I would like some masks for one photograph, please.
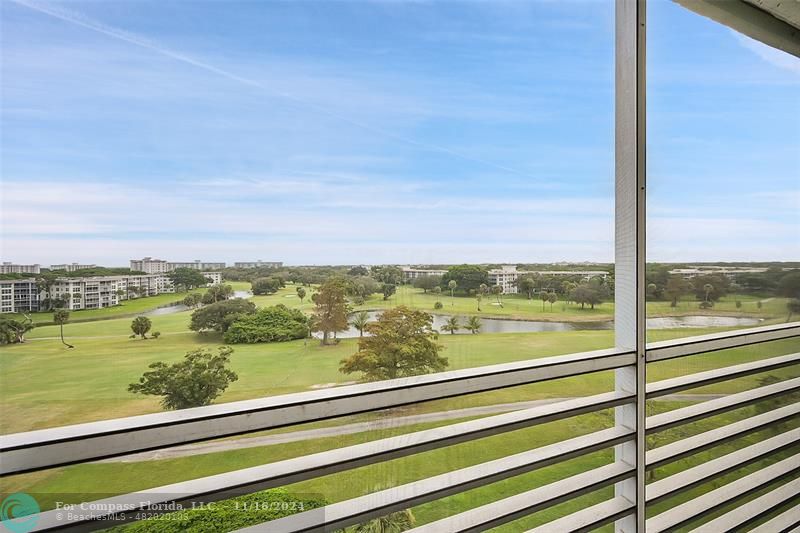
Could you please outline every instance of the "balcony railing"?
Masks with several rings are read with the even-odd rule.
[[[0,471],[4,476],[212,439],[401,406],[426,401],[635,366],[634,353],[604,350],[281,396],[48,429],[0,437]],[[263,490],[614,407],[634,404],[637,394],[612,391],[341,448],[91,502],[94,509],[152,509],[156,504],[217,501],[238,493]],[[244,530],[277,532],[331,531],[635,440],[636,430],[619,424],[614,427],[329,505]],[[620,460],[420,527],[419,531],[478,531],[506,523],[636,476],[636,466]],[[777,481],[800,473],[800,455],[793,455],[647,519],[646,531],[668,531],[704,517]],[[645,505],[650,506],[800,444],[800,429],[793,429],[648,484]],[[793,403],[646,451],[646,470],[657,468],[800,416],[800,403]],[[646,417],[646,434],[653,434],[800,390],[800,378],[794,378]],[[800,323],[761,327],[724,336],[708,335],[650,344],[645,351],[650,362],[800,336]],[[800,353],[792,353],[647,384],[647,399],[799,364]],[[743,525],[800,496],[800,481],[795,479],[706,523],[698,531],[729,531]],[[585,531],[635,513],[636,503],[619,494],[613,498],[540,527],[533,531]],[[114,525],[113,512],[97,511],[69,520],[55,510],[41,513],[35,531],[91,531]],[[787,512],[773,518],[770,524],[791,527],[800,524],[800,512]]]

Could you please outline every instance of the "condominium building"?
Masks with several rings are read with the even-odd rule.
[[[561,270],[519,271],[515,265],[502,265],[500,268],[488,270],[489,284],[502,286],[504,294],[518,294],[517,284],[519,277],[527,275],[537,275],[549,277],[579,277],[586,280],[596,277],[606,278],[610,273],[606,271]]]
[[[40,274],[40,264],[31,264],[27,265],[17,264],[13,264],[10,262],[3,262],[0,265],[0,274],[24,274],[28,273],[35,274]]]
[[[201,272],[201,274],[210,280],[208,286],[222,283],[222,274],[219,272]]]
[[[259,261],[243,262],[235,262],[234,265],[235,268],[264,268],[262,267],[271,268],[279,268],[283,266],[283,263],[278,261],[267,261],[257,260]]]
[[[762,267],[745,267],[723,266],[698,266],[687,268],[679,268],[668,271],[672,275],[679,275],[688,279],[703,275],[723,275],[727,277],[732,278],[740,274],[756,274],[765,272],[769,269]]]
[[[48,295],[41,295],[56,300],[66,301],[66,307],[71,310],[94,309],[110,307],[118,304],[121,297],[119,293],[122,276],[98,276],[91,277],[58,278],[51,283]]]
[[[37,287],[36,280],[32,279],[4,280],[0,280],[0,313],[16,313],[38,311],[39,307],[39,292]]]
[[[164,273],[169,271],[167,260],[156,259],[149,257],[144,257],[143,259],[135,260],[134,259],[130,260],[130,270],[135,271],[143,272],[150,274]]]
[[[86,264],[72,263],[70,264],[64,264],[50,265],[50,270],[63,270],[69,272],[73,272],[79,270],[90,269],[98,267],[96,264]]]
[[[200,260],[196,260],[191,262],[171,262],[167,263],[168,269],[167,271],[171,271],[180,268],[186,268],[204,271],[208,271],[224,269],[227,265],[223,262],[204,262]]]
[[[413,268],[409,266],[405,266],[401,268],[405,280],[410,281],[420,277],[431,276],[442,276],[447,273],[447,270],[437,269],[427,269]]]

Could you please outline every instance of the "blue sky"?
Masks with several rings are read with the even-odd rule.
[[[85,261],[119,266],[145,254],[175,260],[282,260],[290,264],[599,261],[613,260],[613,6],[606,1],[422,2],[121,1],[19,2],[2,1],[2,215],[1,258],[18,262]],[[649,12],[649,244],[650,260],[800,260],[800,61],[697,16],[666,0],[653,0]]]

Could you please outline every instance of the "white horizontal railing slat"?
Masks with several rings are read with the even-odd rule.
[[[634,433],[627,429],[615,427],[560,442],[510,456],[406,484],[326,506],[323,514],[316,510],[308,511],[268,522],[269,533],[281,533],[311,531],[339,529],[430,501],[485,485],[589,453],[610,447],[634,438]],[[264,524],[241,530],[251,532],[264,531]]]

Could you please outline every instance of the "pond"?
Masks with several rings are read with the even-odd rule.
[[[563,331],[608,330],[613,329],[613,321],[567,322],[533,321],[490,318],[481,318],[481,333],[515,333],[530,332]],[[699,316],[657,317],[647,319],[647,329],[688,328],[751,326],[759,324],[761,320],[753,318],[697,315]],[[434,328],[441,331],[441,327],[452,315],[434,314]],[[359,331],[351,326],[348,330],[337,334],[337,338],[350,338],[359,336]],[[380,311],[369,312],[371,321],[376,320]],[[455,334],[470,334],[467,330],[462,329]],[[462,326],[466,321],[466,317],[459,317]]]
[[[175,304],[158,308],[142,313],[145,316],[159,316],[171,314],[188,310],[189,308],[182,304]],[[234,298],[249,298],[253,295],[248,291],[234,291]]]

